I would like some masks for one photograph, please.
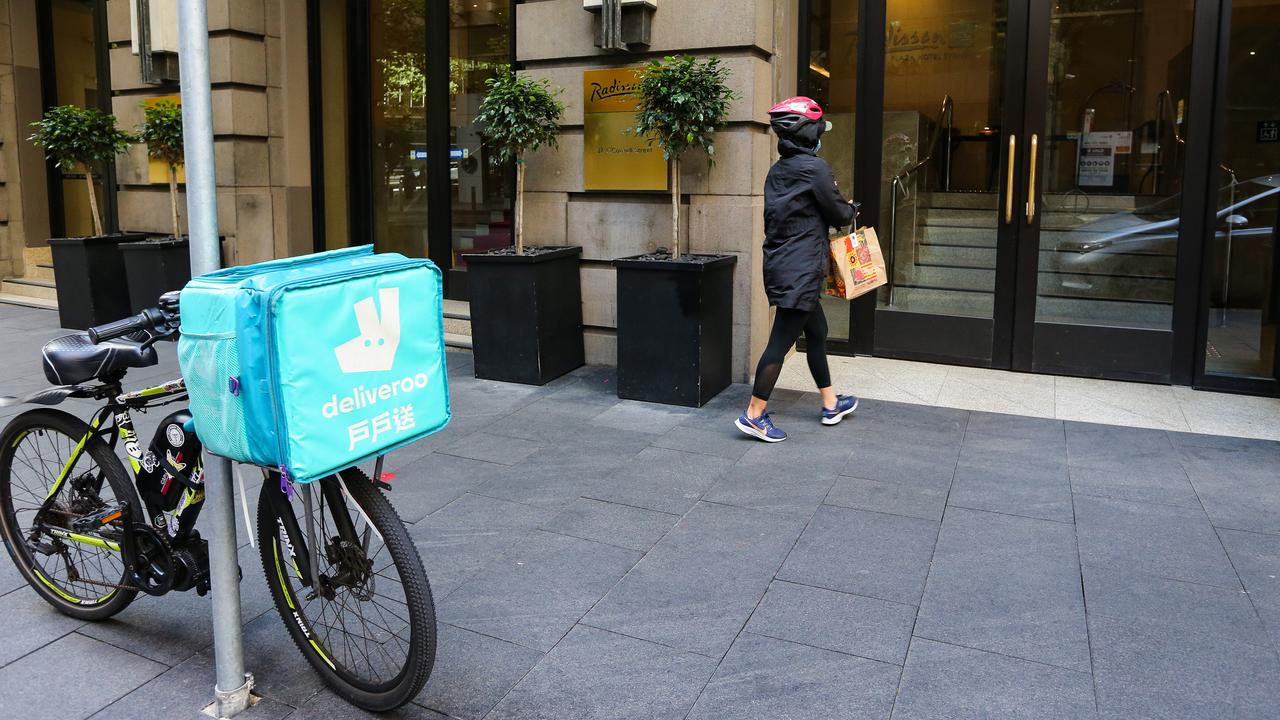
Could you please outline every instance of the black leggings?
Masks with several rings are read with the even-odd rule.
[[[803,333],[806,340],[806,356],[809,368],[818,388],[831,386],[830,374],[825,349],[828,326],[822,307],[819,303],[810,311],[778,307],[776,312],[767,345],[757,367],[752,395],[762,400],[768,400],[778,379],[787,353]]]

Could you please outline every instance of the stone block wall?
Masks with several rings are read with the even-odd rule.
[[[584,11],[581,0],[532,0],[517,6],[517,59],[527,74],[544,78],[563,89],[566,106],[558,148],[542,151],[528,161],[526,235],[531,243],[581,245],[584,318],[587,329],[587,360],[594,365],[616,362],[616,281],[611,259],[671,246],[670,196],[664,193],[586,192],[583,187],[583,70],[640,64],[664,55],[686,53],[701,57],[719,56],[731,72],[730,83],[739,96],[731,109],[728,126],[717,136],[716,164],[709,167],[704,157],[692,152],[682,160],[682,237],[685,247],[694,253],[723,253],[736,255],[734,313],[734,380],[745,380],[766,340],[769,312],[761,278],[764,178],[775,155],[766,115],[774,100],[794,93],[796,72],[794,57],[795,3],[784,0],[658,0],[652,28],[652,44],[647,53],[605,53],[593,45],[597,15]]]
[[[45,163],[41,151],[26,140],[30,133],[30,123],[38,119],[41,111],[38,51],[35,33],[35,0],[0,0],[0,278],[24,273],[24,247],[45,245],[50,232],[46,191]]]
[[[209,0],[210,57],[219,229],[225,241],[223,258],[227,264],[243,264],[312,251],[312,243],[305,3],[282,0]],[[139,60],[130,49],[129,0],[107,0],[113,111],[123,127],[134,128],[143,122],[142,102],[156,96],[178,95],[177,84],[157,86],[142,82]],[[149,182],[146,147],[139,144],[117,162],[119,217],[123,230],[170,233],[168,184]],[[180,186],[180,219],[186,232],[185,193]]]

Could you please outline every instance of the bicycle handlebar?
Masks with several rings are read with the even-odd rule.
[[[162,311],[156,308],[150,308],[136,315],[101,325],[89,328],[87,334],[90,341],[95,344],[114,339],[139,331],[154,332],[167,324],[167,319]]]

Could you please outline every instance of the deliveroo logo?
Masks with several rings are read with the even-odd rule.
[[[399,288],[383,288],[377,293],[381,312],[380,316],[373,297],[364,298],[353,305],[359,330],[359,335],[334,349],[342,373],[352,373],[386,371],[392,368],[400,337]]]

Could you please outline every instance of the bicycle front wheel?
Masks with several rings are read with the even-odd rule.
[[[269,473],[259,497],[257,531],[265,575],[277,608],[297,647],[326,682],[345,699],[364,709],[381,712],[401,706],[420,693],[433,667],[436,641],[435,613],[430,587],[422,562],[404,525],[387,499],[362,471],[354,468],[295,489],[291,499],[280,490],[278,473]],[[309,494],[311,507],[309,526],[306,511]]]

